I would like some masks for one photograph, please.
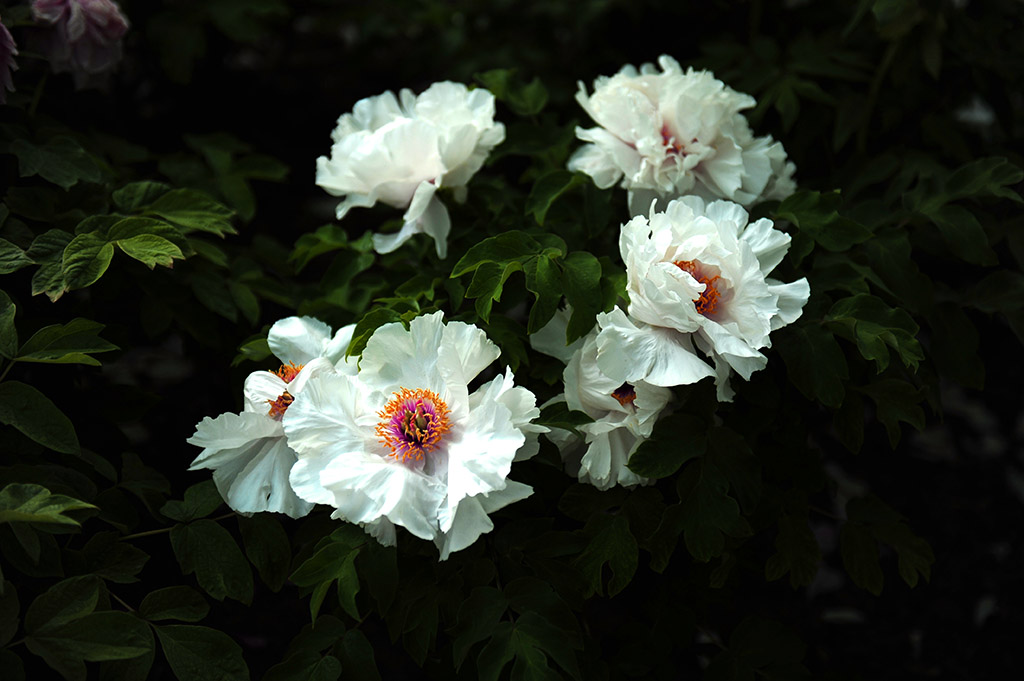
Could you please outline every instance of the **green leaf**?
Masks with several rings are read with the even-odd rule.
[[[155,628],[166,658],[172,670],[180,681],[249,681],[249,671],[242,655],[241,648],[227,635],[219,631],[205,627],[185,625],[162,625]]]
[[[795,193],[783,201],[774,213],[774,218],[787,220],[827,250],[835,252],[845,252],[853,246],[871,238],[872,232],[862,225],[839,214],[838,209],[842,201],[838,191],[823,193],[815,191],[802,190]]]
[[[83,571],[117,583],[133,583],[138,581],[137,576],[149,558],[148,554],[126,542],[120,541],[118,532],[100,532],[93,535],[78,554],[81,556]]]
[[[586,335],[594,328],[596,315],[602,311],[602,298],[595,293],[600,290],[600,284],[602,269],[600,262],[590,252],[578,251],[569,254],[563,262],[563,284],[567,301],[572,307],[572,314],[566,329],[566,342],[570,343]]]
[[[473,645],[491,636],[501,617],[508,608],[508,601],[499,590],[489,587],[475,587],[470,595],[459,607],[457,625],[452,629],[453,650],[453,659],[456,671],[460,669]]]
[[[377,669],[373,648],[363,632],[356,628],[345,633],[340,643],[335,649],[341,660],[341,667],[344,672],[346,681],[381,681],[381,676]]]
[[[15,585],[8,581],[0,582],[3,587],[0,591],[0,646],[6,646],[18,631],[19,621],[20,605]]]
[[[556,402],[543,407],[539,417],[535,422],[539,425],[566,430],[578,437],[583,437],[577,429],[578,426],[594,422],[592,418],[584,412],[569,410],[566,402]]]
[[[247,561],[230,533],[212,520],[204,519],[185,525],[177,525],[171,531],[170,538],[173,549],[184,575],[195,573],[199,585],[212,597],[219,601],[228,597],[249,605],[252,599],[253,583],[251,570]]]
[[[489,319],[491,308],[494,301],[500,300],[505,282],[511,274],[522,269],[522,264],[517,261],[512,261],[502,264],[489,262],[483,263],[475,270],[473,278],[466,292],[466,298],[476,298],[475,308],[478,314],[486,323]]]
[[[514,659],[510,678],[515,681],[555,681],[564,678],[550,666],[548,660],[553,660],[576,680],[581,678],[572,647],[561,630],[553,626],[544,618],[536,613],[528,612],[519,617],[514,624],[503,622],[499,624],[490,640],[481,652],[477,661],[479,678],[486,680],[497,680],[505,666]]]
[[[386,324],[403,321],[400,313],[389,308],[375,308],[368,311],[357,323],[353,333],[352,339],[346,352],[346,356],[360,356],[367,342],[378,328]]]
[[[16,311],[16,306],[6,293],[0,289],[0,356],[7,358],[13,358],[17,354],[18,346],[18,340],[17,331],[14,322]]]
[[[671,476],[685,463],[691,459],[703,456],[707,448],[707,420],[691,414],[680,413],[660,420],[656,423],[651,437],[642,442],[629,459],[628,468],[637,475],[657,479]]]
[[[575,173],[561,169],[556,169],[542,175],[534,184],[526,201],[526,215],[533,215],[538,225],[543,225],[547,214],[554,202],[564,194],[579,186],[589,183],[589,177],[582,173]]]
[[[397,550],[393,547],[384,547],[375,542],[369,542],[360,554],[359,571],[371,596],[377,605],[377,612],[381,614],[387,613],[395,599],[400,578],[398,570],[397,557]]]
[[[851,499],[847,504],[846,510],[850,523],[859,523],[867,527],[875,539],[888,545],[896,551],[899,558],[899,571],[901,576],[911,588],[917,586],[919,575],[923,576],[926,581],[930,581],[930,568],[935,559],[933,552],[927,541],[913,534],[902,515],[873,495],[869,495],[863,498]]]
[[[314,651],[302,650],[291,655],[282,662],[270,668],[261,681],[337,681],[342,671],[342,663],[336,658],[330,655],[322,656]],[[346,680],[350,678],[354,679],[358,678],[362,668],[356,666],[357,672],[352,675],[346,675]]]
[[[41,267],[32,276],[32,296],[43,292],[54,302],[62,296],[66,289],[63,271],[63,264],[62,257],[65,247],[73,240],[74,236],[68,232],[54,228],[36,237],[25,254]]]
[[[92,575],[67,579],[57,583],[35,599],[26,613],[25,624],[26,631],[32,631],[49,627],[56,627],[81,618],[94,611],[99,601],[100,580]]]
[[[0,667],[9,677],[6,681],[26,681],[24,665],[20,657],[8,648],[0,649]]]
[[[982,197],[989,196],[1009,199],[1019,203],[1023,201],[1017,192],[1009,188],[1018,184],[1024,179],[1024,170],[1001,157],[991,157],[974,161],[959,168],[946,179],[945,190],[950,200],[969,197]]]
[[[99,353],[117,350],[116,346],[100,338],[98,334],[105,328],[104,324],[81,318],[76,318],[66,324],[58,324],[45,327],[36,332],[21,348],[16,361],[51,363],[76,363],[99,366],[101,362],[90,356],[93,353]]]
[[[201,192],[190,189],[175,189],[164,194],[146,208],[146,212],[160,217],[178,226],[186,233],[193,231],[209,232],[220,236],[237,233],[230,221],[233,211]]]
[[[877,543],[868,528],[859,522],[849,521],[843,525],[840,535],[841,554],[844,566],[854,583],[858,586],[867,590],[876,596],[881,594],[884,582],[884,578],[880,563]]]
[[[607,590],[608,597],[614,597],[628,585],[636,571],[638,563],[638,545],[630,530],[627,517],[621,516],[598,516],[592,528],[588,522],[588,533],[595,533],[587,547],[574,563],[584,576],[588,593],[604,594],[602,568],[606,563],[610,566],[612,574]]]
[[[209,611],[209,605],[202,596],[192,588],[185,586],[173,586],[152,591],[146,595],[139,607],[138,612],[139,616],[151,621],[157,621],[170,619],[188,622],[197,622],[203,619]]]
[[[0,238],[0,274],[7,274],[15,272],[24,267],[30,265],[33,261],[28,256],[25,251],[16,245],[5,239]]]
[[[529,334],[537,332],[549,322],[557,310],[561,295],[561,281],[557,267],[549,257],[543,255],[529,259],[524,269],[526,280],[526,289],[535,294],[535,302],[531,308],[527,330]]]
[[[789,325],[780,331],[773,345],[778,350],[785,362],[790,380],[808,399],[817,400],[829,407],[839,407],[845,395],[844,380],[849,378],[846,360],[841,348],[827,328],[816,324]]]
[[[743,620],[730,635],[728,648],[713,659],[705,671],[705,681],[728,681],[761,678],[772,680],[801,681],[810,679],[811,675],[802,662],[806,652],[806,647],[799,637],[781,623],[756,616],[750,616]]]
[[[486,72],[474,74],[474,78],[490,91],[498,100],[507,104],[512,111],[521,116],[533,116],[539,113],[547,103],[548,95],[547,90],[539,79],[535,78],[529,83],[524,85],[515,75],[516,69],[495,69]]]
[[[36,175],[67,190],[79,182],[98,182],[102,180],[102,175],[99,167],[93,157],[80,146],[73,138],[65,136],[56,136],[41,146],[34,144],[23,138],[15,139],[9,146],[10,152],[18,157],[20,177],[27,177]]]
[[[774,581],[789,573],[791,586],[795,589],[801,586],[810,586],[817,574],[822,557],[819,545],[805,518],[784,514],[779,518],[779,531],[775,540],[776,553],[768,559],[765,569],[765,576],[768,581]]]
[[[725,475],[729,482],[733,492],[745,512],[751,513],[760,501],[762,491],[761,468],[760,462],[742,436],[728,428],[716,427],[709,431],[709,447],[706,459]]]
[[[117,246],[127,255],[141,262],[151,269],[158,265],[172,268],[174,259],[183,259],[184,255],[179,247],[164,237],[151,234],[140,234],[140,235],[116,241]]]
[[[924,211],[925,215],[933,221],[942,234],[952,254],[970,263],[985,266],[995,265],[998,261],[995,253],[990,246],[987,234],[975,215],[960,205],[946,204],[934,209]]]
[[[28,437],[44,446],[59,452],[69,454],[77,453],[80,448],[72,423],[49,399],[33,387],[17,381],[5,381],[0,384],[0,423],[12,425]]]
[[[238,520],[246,555],[255,567],[264,583],[274,592],[279,591],[287,579],[289,573],[291,556],[291,548],[288,536],[278,520],[270,513],[258,513],[249,518],[239,516]]]
[[[899,441],[901,433],[899,422],[908,423],[918,430],[923,430],[925,423],[925,415],[920,403],[923,398],[922,391],[903,380],[887,378],[879,380],[869,385],[856,388],[861,392],[868,395],[875,402],[878,419],[885,425],[891,446],[895,448]]]
[[[452,269],[451,277],[458,277],[475,270],[485,263],[494,263],[502,265],[515,261],[523,262],[531,256],[542,254],[544,249],[539,242],[527,233],[517,230],[509,230],[496,236],[487,238],[471,247]]]
[[[186,490],[183,501],[170,500],[160,510],[161,514],[173,520],[186,523],[208,516],[222,504],[223,500],[213,480],[211,479],[194,484]]]
[[[65,290],[74,290],[89,286],[97,281],[105,272],[109,266],[114,253],[114,246],[106,240],[90,233],[77,235],[67,246],[62,257],[62,272]]]
[[[722,554],[725,544],[725,536],[744,537],[750,534],[749,525],[741,518],[739,504],[727,494],[729,484],[728,479],[716,466],[706,460],[700,460],[687,466],[677,484],[681,500],[681,522],[686,546],[692,556],[703,563]]]
[[[68,511],[97,507],[67,496],[51,494],[46,488],[33,484],[10,483],[0,490],[0,523],[10,522],[51,523],[78,526],[79,522],[63,514]]]
[[[344,536],[342,541],[330,541],[299,566],[291,576],[291,581],[300,586],[313,586],[320,590],[317,598],[311,600],[311,617],[315,621],[324,594],[332,583],[337,582],[339,603],[348,614],[356,619],[361,619],[355,602],[355,597],[360,587],[355,565],[355,561],[361,550],[362,541],[357,544],[350,538]]]
[[[142,181],[129,184],[113,192],[111,196],[118,209],[127,212],[133,212],[138,211],[150,205],[162,196],[172,190],[171,186],[163,183],[148,181]]]

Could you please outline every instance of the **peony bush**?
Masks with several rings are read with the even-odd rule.
[[[1019,119],[1019,43],[1005,29],[1021,19],[1020,3],[976,3],[868,2],[857,8],[793,2],[691,7],[401,2],[373,6],[306,3],[41,1],[0,3],[0,601],[0,677],[13,679],[234,681],[319,679],[922,678],[974,669],[948,633],[1008,673],[1015,609],[1008,584],[1020,532],[990,520],[1019,503],[1019,363],[1022,302]],[[984,594],[964,591],[965,575],[983,575]]]

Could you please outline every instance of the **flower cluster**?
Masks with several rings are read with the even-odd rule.
[[[597,78],[590,96],[582,82],[576,99],[599,127],[575,130],[578,138],[588,143],[571,157],[568,168],[588,174],[603,189],[618,183],[629,192],[629,203],[633,216],[647,210],[654,198],[669,199],[692,194],[706,199],[723,198],[748,206],[761,200],[785,198],[796,189],[792,177],[796,167],[787,161],[782,145],[768,137],[754,137],[741,111],[755,106],[754,98],[731,89],[705,71],[683,70],[671,56],[659,57],[660,72],[650,63],[638,69],[627,65],[615,76]]]
[[[771,332],[798,319],[810,293],[805,278],[787,284],[769,277],[789,249],[790,238],[765,218],[750,223],[744,205],[791,193],[793,166],[770,137],[754,138],[741,112],[755,103],[704,72],[683,71],[673,59],[661,57],[661,73],[649,65],[598,80],[590,97],[582,88],[577,99],[601,127],[576,132],[587,144],[570,159],[569,168],[586,172],[603,189],[620,181],[629,192],[634,217],[621,226],[618,248],[626,270],[628,303],[597,315],[593,329],[568,347],[565,342],[571,311],[564,308],[530,339],[533,347],[564,362],[563,392],[552,400],[591,418],[576,434],[535,424],[539,413],[533,393],[515,384],[511,369],[492,377],[470,393],[470,385],[501,353],[480,328],[459,321],[443,322],[441,311],[379,327],[368,340],[358,362],[346,358],[352,326],[332,336],[329,327],[311,318],[285,318],[272,327],[267,342],[283,364],[276,372],[257,371],[246,380],[244,412],[204,419],[189,442],[204,448],[191,467],[213,469],[215,483],[230,506],[238,512],[278,511],[299,518],[317,504],[333,507],[332,517],[358,524],[384,544],[396,542],[396,526],[436,544],[443,560],[494,528],[488,514],[531,494],[531,487],[508,479],[513,462],[534,456],[542,432],[559,447],[568,472],[601,489],[649,482],[629,468],[629,460],[671,407],[674,388],[712,377],[720,401],[733,399],[732,374],[746,379],[766,365]],[[363,99],[338,120],[331,156],[318,158],[316,184],[342,198],[336,216],[380,202],[406,210],[398,233],[373,235],[377,252],[390,253],[418,232],[433,237],[439,257],[445,257],[451,221],[437,190],[452,187],[456,200],[464,200],[468,183],[505,132],[494,120],[494,96],[484,90],[442,81],[415,97],[410,90]]]
[[[465,201],[467,183],[481,167],[492,149],[505,139],[504,125],[494,122],[495,104],[493,95],[485,89],[469,90],[464,84],[441,82],[433,85],[417,97],[407,88],[397,96],[390,92],[357,101],[352,112],[341,115],[332,134],[333,144],[330,156],[317,159],[316,183],[332,195],[345,197],[336,209],[339,220],[353,207],[371,207],[379,201],[395,208],[405,209],[402,228],[396,233],[374,235],[374,247],[380,254],[394,251],[414,235],[424,233],[433,237],[438,257],[446,257],[448,236],[451,225],[448,211],[436,194],[443,187],[453,188],[455,201]]]
[[[478,327],[459,322],[444,323],[440,312],[414,318],[407,329],[400,323],[384,324],[369,339],[358,366],[345,358],[353,327],[345,327],[332,338],[328,327],[310,318],[288,318],[273,325],[268,340],[275,355],[285,363],[277,372],[254,372],[245,383],[245,411],[202,421],[189,442],[205,448],[191,468],[212,468],[219,491],[236,512],[279,511],[296,518],[309,512],[315,503],[334,507],[332,517],[359,524],[385,545],[396,543],[396,525],[437,544],[442,559],[466,547],[494,527],[487,514],[530,495],[531,487],[508,479],[513,461],[529,458],[538,451],[537,435],[547,428],[531,423],[539,414],[533,393],[515,385],[511,371],[499,374],[470,393],[469,384],[498,357],[499,350]]]

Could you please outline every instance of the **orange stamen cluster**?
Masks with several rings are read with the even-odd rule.
[[[722,278],[718,275],[709,278],[699,267],[700,263],[696,261],[680,260],[672,263],[687,272],[706,287],[698,299],[694,299],[695,306],[698,313],[705,316],[710,316],[717,311],[720,301],[720,294],[714,283]]]
[[[391,450],[391,455],[404,461],[412,460],[422,461],[425,453],[432,451],[438,447],[442,438],[451,428],[449,418],[450,410],[443,400],[433,391],[424,389],[411,390],[402,388],[393,394],[392,398],[378,414],[382,419],[375,428],[375,432],[380,438],[380,442]]]
[[[628,383],[623,383],[621,386],[611,393],[611,396],[619,402],[623,406],[635,406],[634,403],[636,398],[636,394],[634,386]]]
[[[267,400],[267,403],[271,405],[268,413],[270,417],[276,420],[280,420],[283,416],[285,412],[295,399],[286,389],[276,400]]]
[[[303,364],[295,365],[297,364],[291,362],[287,364],[283,364],[280,368],[273,372],[276,375],[286,383],[290,383],[300,372],[304,366]]]

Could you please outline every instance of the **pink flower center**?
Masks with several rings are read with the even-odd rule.
[[[421,461],[426,453],[438,448],[444,434],[450,430],[451,425],[448,418],[450,410],[443,400],[433,391],[422,389],[410,390],[402,387],[398,392],[394,392],[392,398],[378,414],[382,419],[376,427],[375,432],[381,438],[380,442],[391,450],[391,455],[404,461],[412,460]]]
[[[623,383],[621,386],[611,393],[611,396],[619,402],[623,406],[631,406],[635,408],[634,402],[636,398],[636,394],[634,386],[628,383]]]
[[[705,289],[694,302],[697,312],[706,317],[715,314],[719,307],[721,295],[715,283],[722,278],[718,275],[708,276],[700,262],[695,260],[674,261],[674,265],[687,272],[699,282],[705,285]]]
[[[676,135],[670,131],[666,123],[661,130],[661,135],[668,154],[673,154],[686,157],[687,153],[684,149],[683,145]],[[692,143],[696,143],[698,138],[693,138]]]

